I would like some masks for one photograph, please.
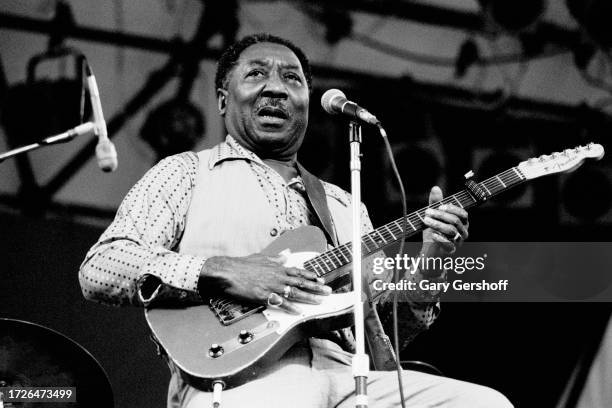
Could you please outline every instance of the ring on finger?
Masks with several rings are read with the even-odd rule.
[[[456,242],[462,237],[460,233],[457,231],[455,235],[452,240],[454,242]]]
[[[292,287],[290,285],[286,285],[283,290],[283,297],[287,299],[289,299],[291,295],[292,289]]]
[[[267,300],[267,302],[268,306],[273,307],[279,307],[283,304],[284,300],[280,295],[274,292],[272,292],[268,295]]]

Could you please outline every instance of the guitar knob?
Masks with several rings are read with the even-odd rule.
[[[222,346],[218,344],[215,343],[211,345],[208,352],[209,356],[213,358],[217,358],[221,356],[224,352],[224,350]]]
[[[242,329],[244,330],[241,330],[238,336],[238,341],[242,344],[246,344],[252,341],[253,337],[253,333],[249,331]]]

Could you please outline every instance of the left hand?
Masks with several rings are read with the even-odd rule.
[[[437,249],[439,248],[447,254],[452,254],[468,237],[469,222],[468,218],[468,214],[464,209],[452,204],[444,204],[436,209],[427,209],[425,213],[424,222],[428,228],[423,231],[423,243],[433,242],[437,245],[430,245]],[[434,186],[430,191],[429,200],[430,205],[442,200],[443,196],[442,191],[438,186]]]

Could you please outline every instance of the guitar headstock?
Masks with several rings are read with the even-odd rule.
[[[593,159],[598,160],[602,158],[604,154],[604,148],[599,144],[590,143],[585,146],[581,146],[571,149],[567,149],[562,152],[556,152],[549,155],[543,155],[536,158],[532,158],[522,162],[517,166],[527,179],[531,179],[552,174],[566,172],[570,172],[576,169],[587,159]]]

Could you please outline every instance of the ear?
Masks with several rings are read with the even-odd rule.
[[[217,92],[217,98],[218,110],[221,116],[224,116],[226,111],[227,100],[228,94],[227,90],[218,87]]]

